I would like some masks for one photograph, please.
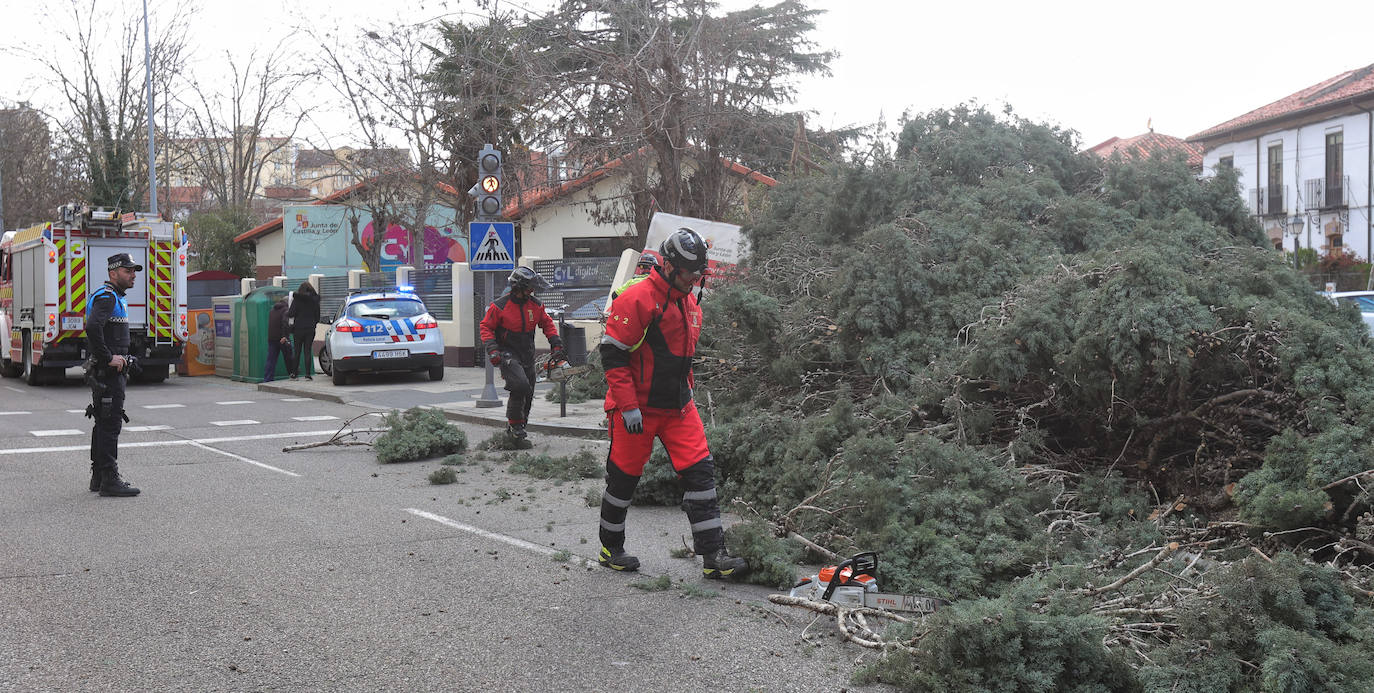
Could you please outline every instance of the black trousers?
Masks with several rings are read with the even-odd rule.
[[[508,421],[523,423],[527,422],[533,399],[533,388],[536,381],[536,373],[532,358],[528,359],[528,364],[522,363],[518,356],[509,351],[503,351],[500,367],[502,377],[505,382],[505,388],[510,394],[508,398],[507,415]]]
[[[313,364],[314,354],[312,353],[314,332],[305,333],[294,332],[292,336],[295,350],[295,356],[299,361],[299,366],[288,369],[291,375],[310,375],[313,371]]]
[[[92,411],[94,422],[91,439],[91,448],[90,455],[93,468],[105,471],[117,471],[118,441],[124,419],[124,410],[126,374],[112,369],[104,369],[103,373],[96,376],[97,386],[92,386]]]

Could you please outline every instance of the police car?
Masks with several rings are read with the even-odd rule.
[[[321,369],[332,376],[334,385],[345,385],[351,373],[390,371],[427,371],[431,380],[442,380],[444,376],[443,360],[445,349],[442,335],[437,321],[427,310],[420,298],[404,286],[394,289],[357,291],[346,298],[329,327],[319,354]]]

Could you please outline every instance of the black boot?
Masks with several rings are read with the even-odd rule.
[[[526,429],[526,425],[523,423],[508,423],[507,433],[510,437],[516,440],[522,440],[526,439],[528,435]]]
[[[89,487],[90,492],[98,492],[100,489],[103,476],[101,470],[93,466],[92,465]]]
[[[603,566],[619,571],[630,572],[636,571],[640,567],[640,562],[638,558],[632,555],[627,554],[622,548],[612,549],[603,546],[600,551],[599,559],[599,563]]]
[[[736,579],[748,571],[748,563],[746,559],[729,555],[726,548],[722,547],[716,550],[703,554],[703,576],[709,579]]]
[[[104,473],[99,490],[99,496],[116,497],[129,497],[139,495],[140,489],[133,487],[121,478],[117,470]]]

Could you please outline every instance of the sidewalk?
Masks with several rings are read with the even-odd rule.
[[[485,388],[486,369],[473,367],[448,367],[443,381],[430,381],[424,373],[359,374],[351,376],[349,385],[336,387],[328,376],[316,372],[312,381],[282,379],[255,385],[259,391],[305,397],[379,410],[404,409],[416,406],[441,408],[449,419],[489,425],[504,429],[507,424],[506,409],[507,396],[498,373],[494,375],[494,388],[501,405],[493,407],[478,407],[477,403]],[[566,405],[566,416],[560,416],[560,403],[545,400],[546,393],[559,387],[557,383],[543,382],[536,386],[527,429],[534,432],[597,439],[605,439],[603,400],[599,398],[582,403]]]

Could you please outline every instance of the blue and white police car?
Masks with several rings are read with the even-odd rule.
[[[427,371],[431,380],[443,380],[444,341],[437,321],[427,310],[421,299],[406,287],[383,290],[366,290],[349,295],[336,314],[324,338],[324,344],[318,355],[322,371],[331,375],[334,385],[345,385],[350,374],[362,372],[403,371]]]

